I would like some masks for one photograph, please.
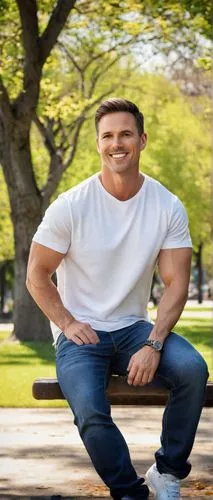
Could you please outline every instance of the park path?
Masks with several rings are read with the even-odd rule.
[[[84,499],[109,497],[108,491],[98,477],[92,466],[80,439],[76,428],[72,422],[71,412],[68,408],[58,409],[37,409],[0,409],[0,438],[1,444],[0,467],[0,498],[6,500],[14,495],[19,498],[25,499],[30,497],[49,498],[53,495],[60,495],[67,498],[75,498],[84,497]],[[139,475],[143,475],[147,469],[153,462],[154,452],[159,446],[162,413],[163,409],[159,407],[112,407],[112,415],[125,437],[129,446],[133,462]],[[182,498],[201,499],[213,498],[213,485],[212,434],[213,408],[204,408],[191,458],[193,466],[191,474],[183,483]]]

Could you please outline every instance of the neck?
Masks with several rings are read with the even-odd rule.
[[[99,176],[99,178],[103,186],[110,194],[116,198],[121,201],[125,201],[135,196],[142,186],[144,181],[144,176],[139,172],[133,177],[129,178],[128,176],[124,176],[119,174],[113,174],[113,176],[109,176],[106,172],[102,171]]]

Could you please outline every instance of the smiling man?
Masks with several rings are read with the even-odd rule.
[[[110,490],[111,497],[117,500],[147,499],[151,488],[157,500],[180,499],[180,481],[189,474],[191,467],[188,458],[192,448],[202,408],[207,377],[207,367],[202,357],[185,339],[172,331],[182,312],[187,298],[191,259],[191,243],[186,212],[179,199],[158,182],[139,170],[139,157],[147,142],[142,114],[134,103],[118,98],[112,98],[102,103],[96,113],[97,148],[101,158],[101,171],[60,196],[48,209],[33,239],[28,266],[27,287],[39,306],[50,320],[56,349],[56,364],[59,383],[74,415],[74,420],[84,444],[96,470]],[[110,406],[106,396],[106,388],[111,373],[127,375],[128,384],[136,386],[144,385],[151,382],[165,386],[170,389],[170,396],[164,413],[160,449],[155,452],[155,462],[146,474],[146,485],[143,478],[138,476],[132,464],[126,442],[111,418]],[[155,325],[148,320],[147,309],[153,274],[156,264],[165,287],[159,306]],[[57,289],[50,278],[56,269],[57,275]]]

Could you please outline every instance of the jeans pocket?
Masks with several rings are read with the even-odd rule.
[[[63,332],[61,332],[58,337],[57,340],[55,347],[56,353],[57,353],[60,347],[66,338]]]

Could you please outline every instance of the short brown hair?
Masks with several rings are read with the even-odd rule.
[[[100,105],[95,114],[95,123],[97,134],[98,132],[98,124],[102,117],[110,113],[121,112],[129,112],[134,116],[139,135],[142,135],[144,132],[144,117],[142,113],[136,105],[132,102],[128,100],[121,98],[110,98],[110,99],[103,101]]]

